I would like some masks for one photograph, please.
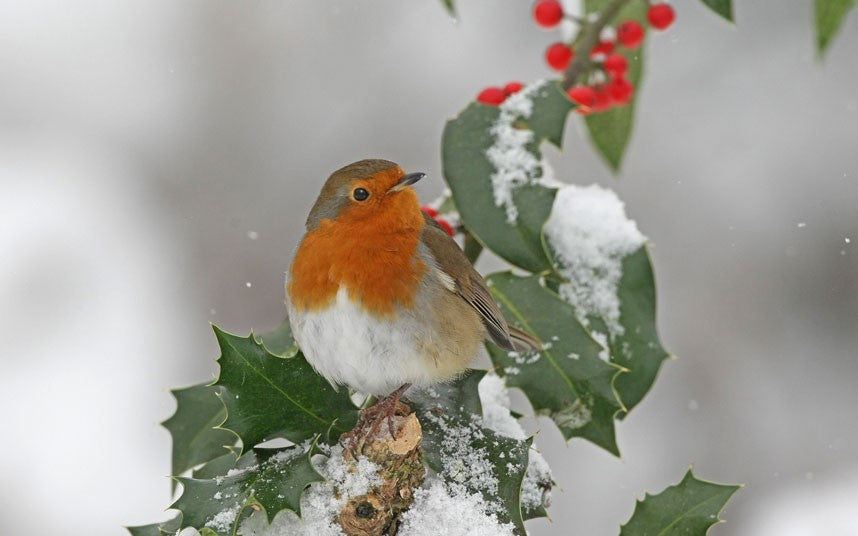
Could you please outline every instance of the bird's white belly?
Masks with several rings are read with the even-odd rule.
[[[293,334],[309,363],[322,375],[334,384],[344,384],[366,394],[386,395],[405,383],[426,386],[439,380],[439,373],[433,359],[420,352],[423,342],[435,336],[412,314],[401,310],[392,318],[378,319],[350,300],[346,287],[340,287],[334,304],[325,310],[312,312],[298,312],[287,303]]]

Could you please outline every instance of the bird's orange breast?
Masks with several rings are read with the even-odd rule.
[[[394,314],[398,306],[409,307],[413,306],[420,282],[428,267],[418,256],[418,245],[424,221],[414,193],[409,191],[395,194],[402,197],[385,210],[380,210],[371,217],[364,215],[354,217],[347,211],[335,220],[323,220],[317,228],[307,233],[299,247],[292,264],[288,292],[292,307],[301,311],[311,311],[323,309],[333,304],[340,286],[346,286],[350,299],[366,310],[383,317]]]

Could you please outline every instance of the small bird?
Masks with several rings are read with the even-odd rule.
[[[359,392],[385,397],[379,401],[380,413],[389,419],[403,393],[412,385],[423,387],[454,379],[477,357],[484,338],[488,337],[504,350],[539,349],[539,342],[529,335],[508,325],[485,283],[454,240],[433,219],[422,212],[413,186],[425,173],[405,173],[400,166],[387,160],[371,159],[352,163],[334,172],[325,183],[306,221],[306,231],[287,275],[286,300],[292,332],[309,363],[334,386],[344,384]]]

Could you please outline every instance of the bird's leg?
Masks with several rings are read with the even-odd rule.
[[[378,401],[372,406],[361,411],[359,420],[354,429],[341,436],[341,442],[348,440],[353,451],[361,436],[369,437],[376,434],[379,430],[382,422],[386,420],[391,436],[395,437],[393,415],[406,415],[410,412],[410,408],[400,400],[411,384],[406,383],[393,392]]]

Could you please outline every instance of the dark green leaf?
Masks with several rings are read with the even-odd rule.
[[[728,21],[733,22],[732,4],[732,0],[701,0],[703,3],[716,13]]]
[[[218,361],[221,371],[216,384],[222,388],[220,395],[227,410],[227,417],[222,427],[235,432],[241,439],[245,450],[267,440],[280,437],[299,443],[317,434],[326,434],[331,430],[336,436],[351,429],[357,419],[357,411],[345,390],[335,391],[327,381],[316,373],[300,353],[288,358],[275,357],[250,336],[245,338],[229,334],[214,327],[222,354]]]
[[[266,348],[267,351],[276,356],[284,358],[290,358],[296,355],[300,351],[296,342],[292,334],[290,323],[287,319],[279,326],[272,331],[264,334],[254,334],[254,338],[256,342]]]
[[[499,373],[506,376],[507,386],[521,388],[537,413],[551,417],[559,427],[565,438],[580,437],[587,439],[619,456],[614,429],[614,417],[622,408],[613,387],[613,380],[622,370],[599,358],[601,347],[588,334],[576,318],[573,307],[542,285],[538,276],[520,277],[507,273],[492,274],[487,280],[508,321],[534,335],[547,346],[542,352],[508,352],[490,344],[489,351],[493,362]]]
[[[490,130],[500,116],[500,108],[472,102],[458,117],[447,122],[442,139],[442,159],[445,178],[451,189],[465,226],[481,244],[513,264],[536,273],[551,268],[540,241],[541,227],[549,216],[554,198],[554,190],[537,183],[543,171],[540,167],[535,170],[530,184],[516,189],[513,194],[513,201],[518,211],[517,219],[510,224],[506,208],[495,204],[494,192],[491,179],[496,170],[486,154],[496,141]],[[539,87],[532,96],[532,111],[529,118],[520,118],[513,123],[515,127],[532,132],[532,138],[525,148],[537,161],[541,161],[540,143],[546,139],[560,146],[566,117],[572,105],[557,83],[551,82]]]
[[[847,14],[856,5],[856,0],[814,0],[814,15],[817,45],[817,50],[819,57],[823,57],[831,42],[841,26]]]
[[[591,140],[595,148],[612,170],[616,172],[620,169],[623,156],[630,139],[633,125],[635,108],[641,85],[643,69],[643,55],[644,43],[638,48],[624,53],[628,61],[629,67],[627,78],[635,87],[634,98],[626,105],[614,107],[605,112],[594,113],[585,117],[585,122]],[[646,16],[647,2],[629,2],[620,12],[617,20],[636,19],[646,26]],[[588,13],[599,11],[608,0],[585,0],[585,6]]]
[[[652,268],[646,246],[642,246],[635,252],[625,257],[622,262],[622,275],[618,287],[618,296],[620,304],[620,316],[619,323],[623,329],[623,333],[612,337],[610,343],[611,362],[628,369],[628,373],[620,375],[614,384],[626,409],[630,410],[640,402],[651,387],[662,363],[669,355],[661,345],[656,326],[656,295]]]
[[[300,499],[304,489],[314,482],[323,480],[310,463],[310,449],[300,445],[280,449],[255,449],[242,457],[237,467],[226,476],[219,476],[208,479],[178,478],[183,487],[183,493],[171,507],[182,511],[182,526],[200,529],[208,527],[219,533],[231,533],[240,522],[243,514],[249,508],[262,508],[269,523],[278,512],[287,508],[300,515]]]
[[[171,536],[176,534],[181,528],[181,513],[173,518],[162,523],[158,523],[141,526],[130,526],[126,528],[132,536]]]
[[[207,479],[225,475],[231,469],[233,469],[238,461],[238,454],[235,450],[210,461],[192,472],[192,477],[196,479]]]
[[[456,11],[455,9],[454,0],[441,0],[442,4],[451,16],[455,18],[456,16]]]
[[[498,434],[481,425],[482,412],[477,385],[486,372],[471,370],[455,382],[438,385],[409,397],[416,410],[423,429],[424,437],[422,447],[426,462],[449,482],[454,482],[463,485],[472,492],[480,493],[487,502],[500,506],[498,517],[501,523],[513,523],[518,534],[525,534],[520,502],[520,490],[527,468],[531,440],[522,441]]]
[[[621,536],[704,536],[712,525],[721,522],[718,515],[732,495],[740,486],[719,484],[698,480],[690,469],[679,484],[667,488],[658,495],[646,495],[643,501],[637,501],[635,510],[629,521],[621,527]]]
[[[226,453],[226,448],[236,444],[236,436],[229,431],[216,428],[226,418],[226,411],[223,404],[216,395],[218,387],[201,384],[182,389],[173,390],[172,394],[176,398],[177,406],[175,413],[162,424],[172,435],[172,473],[178,475],[195,466],[213,459]]]

